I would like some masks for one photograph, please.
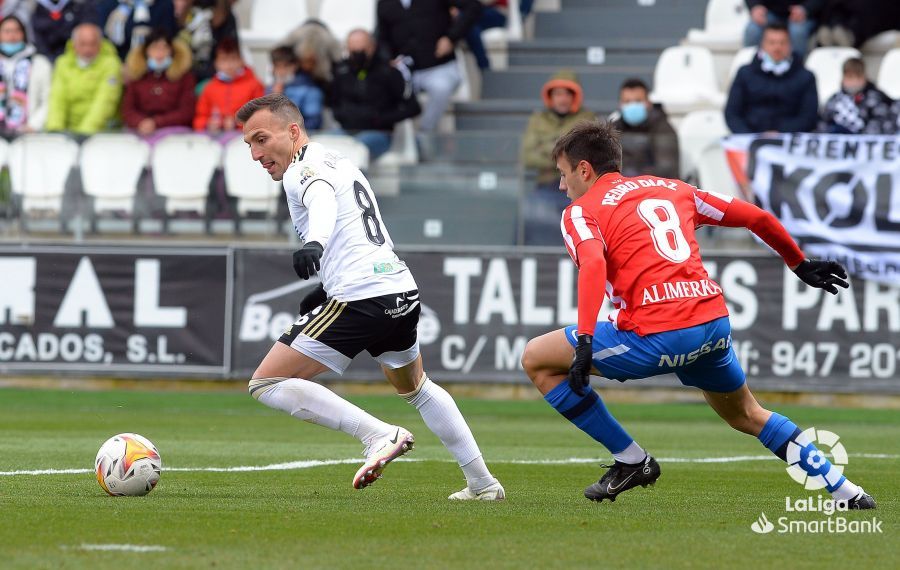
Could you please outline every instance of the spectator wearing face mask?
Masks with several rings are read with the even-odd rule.
[[[829,98],[824,108],[820,130],[829,133],[854,134],[895,134],[897,130],[897,117],[894,108],[894,101],[866,78],[864,62],[858,58],[852,58],[844,61],[841,89]]]
[[[400,72],[378,56],[374,39],[367,31],[359,29],[351,32],[346,40],[349,58],[336,66],[332,92],[332,106],[335,118],[343,130],[367,146],[370,152],[370,158],[374,160],[389,150],[392,142],[392,132],[396,123],[418,115],[421,110],[418,102],[411,92],[411,87]]]
[[[192,50],[193,74],[199,86],[215,74],[213,61],[218,43],[228,38],[238,42],[238,33],[237,22],[232,9],[233,0],[174,0],[174,13],[179,30],[179,36]]]
[[[236,112],[246,103],[255,98],[263,96],[265,92],[264,86],[258,80],[250,67],[245,64],[239,52],[237,42],[230,39],[226,39],[218,44],[214,62],[216,74],[205,86],[198,100],[193,125],[194,130],[216,135],[224,134],[230,136],[237,134],[240,126],[235,117]]]
[[[818,120],[818,99],[815,77],[791,51],[791,41],[786,27],[781,24],[770,24],[765,29],[760,47],[754,60],[739,69],[731,86],[724,113],[727,124],[732,133],[812,132],[816,128]]]
[[[196,104],[195,91],[195,80],[191,72],[191,50],[180,40],[173,41],[165,31],[155,30],[142,46],[132,49],[125,62],[129,77],[136,78],[126,84],[122,107],[122,115],[126,126],[152,142],[170,133],[190,130]]]
[[[63,55],[56,60],[50,94],[50,103],[46,127],[47,131],[68,131],[83,135],[88,135],[116,126],[122,89],[121,72],[122,65],[112,44],[102,38],[100,27],[90,23],[83,23],[74,28],[71,39]]]
[[[8,16],[0,20],[0,133],[7,136],[43,130],[48,114],[52,69],[50,62],[43,56],[37,53],[35,47],[27,42],[26,30],[21,20],[14,16]]]
[[[304,125],[307,130],[316,130],[321,129],[324,97],[322,90],[318,87],[310,75],[299,69],[297,59],[292,48],[288,46],[280,46],[269,52],[273,68],[273,83],[266,88],[266,93],[281,93],[288,97],[299,109],[304,119]]]
[[[633,78],[625,81],[620,88],[619,101],[619,110],[610,115],[610,119],[621,134],[620,139],[623,151],[622,173],[629,177],[641,174],[651,174],[667,178],[678,178],[679,153],[677,136],[662,107],[650,102],[648,86],[641,80]]]

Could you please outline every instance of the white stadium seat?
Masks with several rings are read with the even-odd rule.
[[[654,91],[650,99],[661,104],[669,114],[682,114],[695,110],[724,108],[725,97],[718,87],[712,55],[708,48],[696,46],[673,46],[665,49],[657,62],[654,72]]]
[[[237,210],[240,216],[245,216],[251,212],[262,212],[271,216],[276,215],[281,192],[281,183],[273,180],[257,161],[252,160],[248,147],[240,137],[236,137],[227,143],[224,148],[223,163],[225,182],[228,195],[237,198]]]
[[[78,157],[79,145],[64,134],[28,134],[19,137],[11,143],[9,151],[9,166],[12,191],[22,197],[22,209],[26,212],[37,210],[48,211],[56,215],[60,213],[67,178]]]
[[[5,139],[0,138],[0,168],[1,168],[7,165],[9,156],[9,142]]]
[[[305,0],[254,0],[251,7],[250,18],[250,28],[239,30],[239,36],[242,44],[246,43],[251,48],[258,46],[270,47],[285,37],[292,30],[308,19],[309,15]]]
[[[153,150],[151,161],[153,182],[157,194],[166,198],[166,213],[172,214],[178,211],[190,211],[205,214],[209,186],[215,172],[221,161],[222,149],[219,143],[206,135],[200,134],[173,134],[157,142]]]
[[[729,89],[739,69],[745,65],[751,63],[756,55],[758,48],[755,46],[748,46],[740,49],[734,56],[731,62],[726,87],[726,89]]]
[[[709,0],[706,8],[704,29],[692,29],[687,32],[687,44],[707,47],[711,49],[721,49],[736,50],[740,48],[743,42],[744,31],[749,21],[749,14],[745,0]]]
[[[376,160],[376,166],[387,166],[412,165],[418,163],[418,151],[415,134],[415,125],[413,119],[407,119],[396,124],[393,131],[392,144],[390,150]]]
[[[700,154],[697,165],[698,177],[698,186],[701,190],[712,191],[745,199],[735,179],[727,162],[725,151],[721,144],[708,145]]]
[[[716,110],[702,110],[689,113],[683,118],[678,127],[678,136],[680,155],[680,170],[682,179],[695,175],[700,157],[706,148],[712,145],[720,146],[720,140],[730,132],[725,122],[723,112]]]
[[[882,59],[876,85],[892,98],[896,99],[900,99],[900,47],[889,50]]]
[[[94,197],[94,212],[116,210],[132,214],[135,197],[141,175],[148,162],[150,150],[147,143],[135,135],[127,133],[95,134],[82,144],[80,166],[83,189],[86,195]]]
[[[355,166],[361,170],[367,170],[369,165],[369,150],[364,144],[358,141],[354,137],[347,135],[323,134],[314,134],[311,138],[312,141],[322,144],[327,149],[338,153],[349,159]]]
[[[854,48],[838,47],[820,47],[811,51],[806,58],[805,65],[816,77],[816,84],[820,106],[824,105],[827,100],[841,88],[842,66],[847,59],[854,57],[861,57],[861,53]]]
[[[319,9],[319,19],[324,22],[336,39],[344,46],[348,35],[352,30],[360,28],[374,34],[376,23],[376,2],[372,0],[322,0]]]

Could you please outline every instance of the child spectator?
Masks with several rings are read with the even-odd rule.
[[[831,133],[858,134],[895,134],[897,130],[897,117],[893,107],[893,100],[866,78],[864,62],[858,58],[850,58],[844,62],[841,89],[828,99],[822,115],[821,131]]]
[[[193,125],[194,130],[217,135],[224,133],[228,135],[235,134],[240,127],[235,118],[235,114],[242,105],[253,99],[264,95],[264,88],[251,69],[244,62],[240,54],[237,42],[232,39],[226,39],[218,44],[214,60],[215,75],[205,86],[198,100]]]
[[[287,46],[280,46],[271,51],[270,55],[273,68],[274,81],[272,85],[267,88],[266,93],[281,93],[288,97],[299,109],[304,119],[305,127],[309,130],[317,130],[321,128],[324,96],[322,90],[316,85],[311,76],[298,68],[298,62],[292,48]]]
[[[122,108],[123,119],[127,127],[134,130],[140,135],[154,141],[170,133],[191,129],[196,103],[194,78],[191,72],[191,50],[180,40],[173,41],[165,31],[155,30],[142,46],[132,49],[126,60],[128,75],[134,79],[126,84]]]
[[[8,16],[0,20],[0,133],[9,136],[43,130],[46,121],[49,107],[52,67],[48,59],[37,53],[35,46],[27,42],[26,30],[22,21],[15,16]]]

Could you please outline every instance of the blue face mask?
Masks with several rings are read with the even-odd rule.
[[[147,65],[148,69],[154,72],[162,72],[169,68],[172,63],[172,59],[170,56],[166,56],[164,59],[160,60],[152,59],[152,58],[147,60]]]
[[[622,105],[621,110],[621,115],[624,122],[631,126],[636,126],[642,124],[647,120],[648,114],[647,108],[645,104],[641,102],[633,102]]]
[[[23,42],[2,42],[0,45],[0,52],[7,56],[11,56],[19,52],[24,49],[26,44]]]
[[[214,75],[221,81],[226,82],[231,82],[234,78],[229,74],[225,72],[219,71]]]

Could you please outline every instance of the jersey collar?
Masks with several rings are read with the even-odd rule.
[[[308,146],[308,144],[301,147],[294,156],[292,162],[293,163],[297,163],[302,161],[303,159]]]

